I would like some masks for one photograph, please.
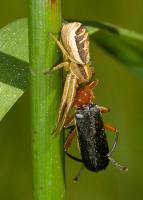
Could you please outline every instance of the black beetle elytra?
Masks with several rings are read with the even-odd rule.
[[[109,162],[110,161],[120,169],[125,171],[129,168],[123,166],[119,164],[111,157],[114,150],[116,146],[118,139],[118,133],[117,129],[108,124],[104,124],[102,117],[102,113],[104,112],[108,112],[109,110],[108,108],[96,105],[96,104],[91,102],[90,97],[87,101],[87,96],[93,97],[91,89],[91,84],[89,85],[79,89],[76,96],[75,101],[74,103],[77,108],[74,117],[74,125],[70,127],[70,133],[65,143],[65,151],[68,156],[73,159],[77,161],[82,162],[87,169],[94,172],[98,172],[104,169],[108,166]],[[81,159],[75,157],[68,153],[68,149],[71,144],[73,139],[77,135],[81,155]],[[110,151],[109,150],[108,143],[105,131],[105,129],[107,129],[115,133],[115,140],[113,145]],[[77,175],[74,180],[77,180],[83,169],[83,166]],[[84,98],[86,95],[86,102],[89,102],[85,104]],[[87,93],[90,92],[90,94]]]

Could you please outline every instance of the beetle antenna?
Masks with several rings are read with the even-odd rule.
[[[116,147],[118,142],[118,138],[119,132],[120,131],[116,130],[115,135],[115,137],[113,145],[108,155],[110,155],[111,156],[114,151]]]
[[[75,177],[73,179],[74,182],[77,182],[78,181],[80,176],[84,169],[84,166],[82,166]]]
[[[110,156],[110,154],[107,155],[108,158],[112,163],[114,165],[121,171],[128,171],[128,167],[121,165]]]

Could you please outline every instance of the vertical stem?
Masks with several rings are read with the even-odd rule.
[[[61,148],[62,140],[59,136],[55,138],[51,137],[51,134],[55,126],[59,103],[61,95],[61,72],[56,72],[49,76],[45,76],[44,72],[47,68],[51,68],[55,65],[59,58],[59,54],[57,51],[57,46],[49,35],[50,32],[54,33],[57,37],[60,30],[61,24],[61,10],[60,0],[29,0],[30,6],[29,29],[30,62],[31,66],[32,75],[31,86],[31,103],[32,133],[32,140],[33,162],[33,200],[63,200],[65,192],[64,181],[64,175],[63,164],[64,160]]]

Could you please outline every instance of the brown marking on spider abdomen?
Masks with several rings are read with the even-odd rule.
[[[82,24],[77,30],[76,32],[75,39],[77,47],[79,54],[79,55],[81,59],[85,64],[88,63],[89,63],[89,44],[88,33],[86,29]]]

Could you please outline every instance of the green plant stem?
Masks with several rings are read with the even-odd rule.
[[[50,36],[50,31],[57,36],[61,28],[61,13],[60,0],[30,0],[29,34],[30,60],[31,71],[32,75],[31,82],[31,107],[32,129],[32,142],[33,164],[33,200],[60,200],[64,199],[65,192],[64,179],[64,173],[63,164],[64,160],[62,152],[62,138],[58,136],[54,138],[51,135],[55,125],[61,94],[61,72],[56,72],[49,76],[45,76],[44,73],[45,70],[52,67],[58,62],[59,58],[59,54],[57,51],[57,46]]]

